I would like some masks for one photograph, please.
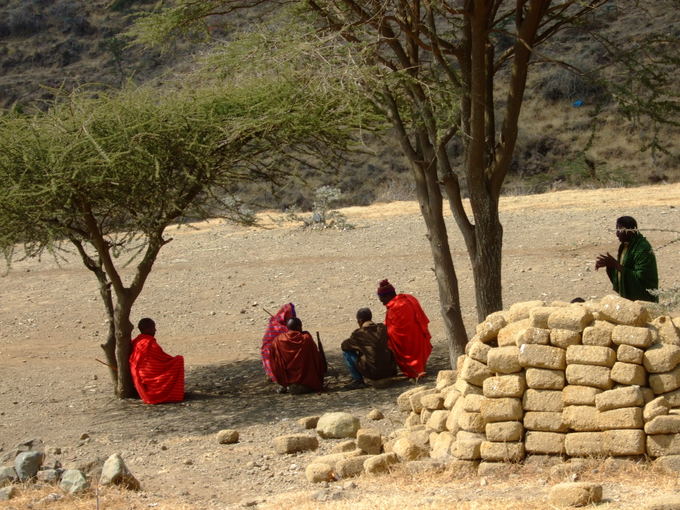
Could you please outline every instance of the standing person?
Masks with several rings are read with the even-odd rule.
[[[132,350],[129,360],[131,374],[135,386],[142,400],[148,404],[156,404],[168,402],[179,402],[184,400],[184,360],[182,356],[171,356],[164,352],[155,339],[156,328],[153,320],[149,318],[143,318],[138,322],[139,335],[132,340]]]
[[[658,297],[648,291],[658,289],[658,275],[655,255],[649,242],[638,230],[637,223],[633,217],[623,216],[616,220],[616,235],[620,242],[617,259],[608,253],[599,255],[596,260],[595,269],[606,267],[607,274],[613,285],[613,289],[622,297],[631,300],[638,300],[658,302]]]
[[[261,357],[263,365],[267,378],[273,382],[277,382],[271,367],[271,345],[274,339],[280,334],[289,331],[285,323],[291,318],[296,317],[295,307],[293,303],[286,303],[280,308],[278,312],[270,317],[266,330],[262,339],[261,352]]]
[[[385,319],[388,337],[388,346],[393,353],[397,364],[406,377],[418,379],[426,374],[426,364],[432,350],[431,337],[428,328],[429,320],[416,298],[408,294],[397,294],[394,287],[386,279],[380,282],[377,292],[379,299],[387,307]]]
[[[387,327],[381,323],[376,324],[372,320],[372,311],[368,308],[362,308],[357,311],[356,317],[359,328],[354,330],[349,338],[341,343],[341,349],[353,380],[345,389],[358,389],[366,386],[365,378],[375,380],[387,378],[396,375],[397,369],[393,354],[388,346]]]
[[[276,336],[271,344],[271,368],[276,381],[281,387],[280,393],[284,393],[289,390],[293,393],[308,393],[314,391],[322,391],[325,372],[325,364],[323,358],[310,334],[302,329],[302,323],[299,318],[293,317],[288,320],[286,324],[288,330]]]

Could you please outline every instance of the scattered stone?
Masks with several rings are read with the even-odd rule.
[[[680,455],[667,455],[669,456],[660,457],[654,461],[654,466],[661,470],[661,471],[665,473],[673,476],[677,476],[680,472]]]
[[[5,467],[0,467],[0,488],[13,483],[18,480],[16,472],[14,468],[10,466]]]
[[[362,428],[357,431],[356,440],[357,447],[367,454],[374,455],[380,454],[382,450],[382,439],[380,431],[373,429]]]
[[[318,421],[320,417],[318,416],[309,416],[301,418],[296,422],[305,429],[315,429],[317,425]]]
[[[358,448],[355,440],[347,440],[341,442],[337,444],[331,449],[331,453],[337,453],[350,452],[355,450]]]
[[[120,454],[112,454],[105,462],[102,468],[102,472],[98,484],[103,486],[110,485],[116,485],[130,490],[137,491],[141,488],[140,482],[134,477],[125,464]]]
[[[375,421],[378,421],[384,419],[384,415],[379,409],[375,408],[374,407],[367,415],[367,419]],[[316,424],[312,427],[308,427],[313,429],[316,425]]]
[[[219,444],[233,444],[239,442],[239,431],[232,429],[226,429],[220,430],[217,434],[217,440]]]
[[[15,497],[17,493],[16,489],[14,486],[11,486],[0,489],[0,501],[6,501],[11,499]]]
[[[477,475],[481,477],[492,478],[507,478],[509,471],[510,466],[506,463],[502,462],[481,462],[478,467]]]
[[[643,510],[680,510],[680,496],[674,495],[664,496],[656,497],[644,503]]]
[[[316,429],[317,433],[324,439],[333,438],[354,438],[360,426],[360,420],[348,413],[342,412],[334,412],[332,413],[327,413],[321,416],[317,424]]]
[[[364,462],[373,456],[367,455],[361,455],[354,457],[345,459],[338,462],[336,466],[336,473],[341,478],[347,478],[361,475],[364,471]]]
[[[291,435],[281,436],[274,439],[273,444],[275,452],[281,455],[313,450],[317,449],[319,444],[317,437],[300,434],[293,434]]]
[[[59,487],[70,494],[76,494],[85,491],[89,486],[87,479],[81,471],[73,469],[65,470],[62,475]]]
[[[365,460],[363,468],[366,473],[374,475],[376,474],[387,473],[390,471],[391,466],[399,462],[398,456],[394,453],[385,453],[379,455],[373,456]]]
[[[599,503],[602,499],[602,486],[596,483],[580,482],[575,482],[571,483],[561,483],[551,488],[549,495],[549,502],[554,505],[561,507],[576,506],[584,506]]]
[[[52,484],[56,484],[59,480],[60,474],[60,470],[54,469],[42,469],[44,470],[39,470],[36,476],[37,480],[44,483]]]
[[[44,459],[44,453],[40,451],[27,451],[19,454],[15,459],[14,468],[17,476],[20,481],[26,481],[36,476],[37,473]]]

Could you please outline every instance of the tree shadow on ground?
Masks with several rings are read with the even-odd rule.
[[[371,387],[355,390],[346,390],[342,387],[351,380],[340,354],[329,354],[329,375],[326,379],[328,391],[302,395],[276,394],[278,386],[266,380],[260,360],[243,360],[235,362],[194,367],[186,372],[186,396],[184,402],[171,404],[147,405],[138,400],[110,399],[95,411],[95,424],[106,425],[128,422],[140,431],[145,430],[151,436],[157,437],[167,435],[208,435],[226,428],[241,428],[253,425],[274,423],[285,418],[293,420],[306,416],[335,411],[357,412],[375,407],[385,409],[393,407],[399,394],[414,386],[414,382],[403,377],[396,379],[389,387],[380,389]],[[435,349],[428,363],[428,376],[418,384],[434,385],[437,371],[448,368],[448,352],[440,347]]]

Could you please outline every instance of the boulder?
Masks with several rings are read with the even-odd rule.
[[[577,507],[596,504],[602,500],[602,485],[590,482],[568,482],[556,485],[551,488],[549,494],[549,500],[550,504],[560,507],[576,506]]]
[[[274,438],[273,443],[274,449],[276,453],[281,455],[314,450],[318,448],[319,443],[317,437],[301,434],[292,434]]]
[[[506,397],[517,398],[521,398],[526,388],[526,381],[524,375],[520,374],[514,374],[510,375],[506,375],[490,377],[483,382],[483,393],[485,397],[494,398],[502,398]]]
[[[358,456],[363,455],[362,451],[358,449],[349,452],[337,453],[320,456],[313,458],[311,462],[313,464],[325,464],[329,466],[334,470],[339,462],[345,459]]]
[[[217,434],[217,440],[219,444],[233,444],[239,442],[239,431],[232,429],[226,429],[220,430]],[[312,427],[305,427],[308,428],[314,428]]]
[[[538,328],[543,329],[547,331],[548,325],[548,321],[549,317],[553,312],[557,311],[561,307],[554,307],[540,307],[534,308],[529,312],[529,316],[530,326],[533,328]]]
[[[17,454],[14,463],[14,468],[17,476],[20,481],[26,481],[36,476],[37,473],[44,459],[44,453],[40,451],[28,451]]]
[[[349,413],[341,412],[324,413],[318,421],[316,429],[317,433],[324,439],[333,438],[354,438],[360,426],[360,420]]]
[[[105,462],[103,466],[99,482],[99,485],[105,486],[108,485],[114,485],[137,491],[141,488],[140,483],[132,474],[127,467],[122,458],[119,454],[112,454]]]
[[[526,371],[526,386],[532,389],[561,390],[565,385],[565,373],[561,370],[554,370],[535,368],[528,368]]]
[[[80,470],[70,469],[63,472],[59,486],[61,489],[70,494],[76,494],[84,491],[90,486],[85,476]]]
[[[334,474],[333,469],[330,465],[322,463],[312,463],[307,466],[305,471],[305,475],[308,481],[314,483],[329,482],[334,480]]]

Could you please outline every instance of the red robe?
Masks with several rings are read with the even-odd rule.
[[[388,337],[388,347],[392,350],[397,364],[405,375],[410,378],[418,377],[425,372],[427,361],[432,350],[432,346],[430,342],[431,336],[428,329],[429,320],[416,298],[408,294],[399,294],[386,304],[387,310],[385,320]]]
[[[323,378],[325,374],[323,361],[318,349],[311,336],[308,332],[301,332],[290,330],[278,335],[271,344],[271,367],[277,382],[281,385],[286,387],[295,384],[303,385],[315,391],[321,391],[323,387]]]
[[[171,356],[164,352],[152,335],[141,334],[132,340],[132,351],[129,361],[132,377],[135,387],[143,401],[148,404],[157,404],[167,402],[178,402],[184,400],[184,360],[182,356]]]

